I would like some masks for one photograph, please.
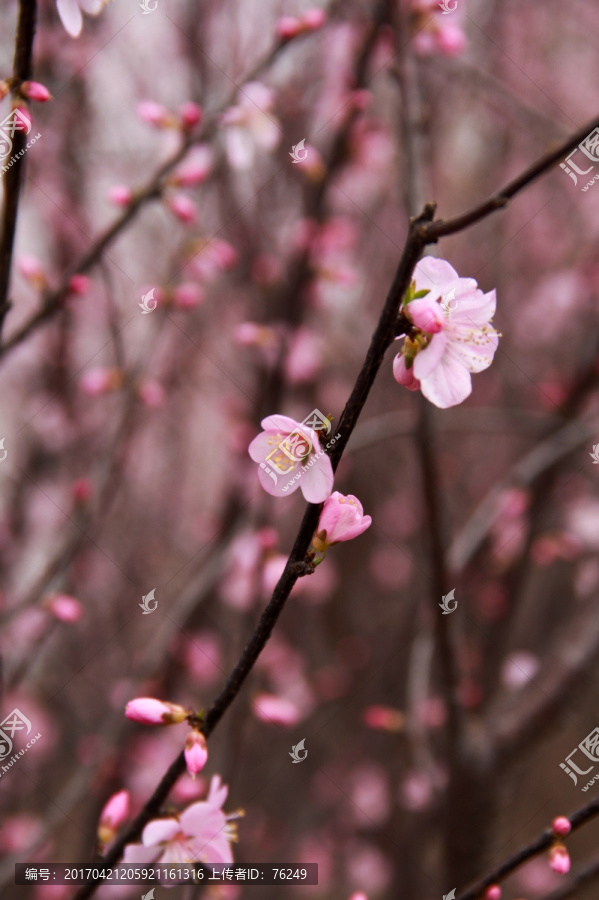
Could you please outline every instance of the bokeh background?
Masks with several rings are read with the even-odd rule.
[[[68,899],[73,889],[13,886],[14,862],[86,862],[93,857],[99,811],[112,793],[126,787],[136,814],[184,743],[185,726],[155,730],[126,720],[123,706],[134,696],[155,696],[198,709],[209,706],[237,659],[282,569],[306,506],[300,492],[278,500],[263,493],[246,449],[264,416],[278,411],[301,421],[315,406],[338,421],[360,367],[403,246],[409,216],[431,199],[445,218],[475,205],[598,113],[599,23],[593,2],[459,0],[454,12],[407,0],[333,2],[296,37],[281,40],[281,17],[300,17],[313,7],[303,2],[163,0],[146,16],[135,0],[114,0],[73,39],[65,32],[52,0],[40,0],[33,76],[51,90],[53,101],[31,106],[39,139],[28,153],[4,339],[17,335],[40,307],[45,291],[63,291],[56,309],[2,357],[1,427],[8,457],[0,464],[1,512],[3,714],[20,708],[44,737],[1,778],[0,877],[3,898]],[[501,212],[429,249],[499,298],[495,326],[502,336],[493,366],[473,379],[473,394],[461,407],[438,411],[393,381],[390,350],[337,474],[336,489],[358,496],[374,524],[360,539],[332,548],[313,576],[301,579],[251,677],[210,741],[209,763],[199,778],[181,777],[168,810],[203,797],[215,772],[230,786],[226,810],[245,809],[234,854],[237,862],[318,862],[318,887],[213,889],[216,899],[295,897],[341,900],[362,891],[372,900],[434,900],[480,876],[598,790],[581,791],[558,765],[598,723],[599,605],[599,492],[591,451],[599,439],[598,377],[599,186],[584,192],[557,166]],[[447,623],[457,664],[465,737],[458,757],[447,752],[447,686],[440,676],[433,626],[439,565],[459,603]],[[541,897],[562,882],[543,855],[526,866],[504,886],[506,900]],[[18,3],[6,0],[0,11],[0,77],[10,77]],[[574,868],[593,857],[599,826],[593,822],[569,842]],[[200,105],[205,117],[189,138],[171,125],[189,100]],[[431,551],[430,484],[440,509],[444,560]],[[138,209],[106,238],[131,198],[144,192]],[[97,255],[74,289],[64,290],[82,259]],[[139,897],[145,888],[99,890],[98,897]],[[146,316],[137,304],[152,287],[159,306]],[[309,757],[295,766],[288,752],[304,738]],[[138,604],[153,589],[159,608],[144,616]],[[288,154],[303,138],[309,155],[298,165]],[[178,153],[182,160],[160,181],[156,174]],[[595,897],[593,884],[576,896]]]

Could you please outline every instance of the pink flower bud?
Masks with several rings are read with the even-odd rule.
[[[26,97],[31,100],[39,102],[46,102],[53,98],[47,88],[41,83],[33,81],[26,81],[21,84],[21,93]]]
[[[10,92],[10,88],[6,80],[2,80],[0,83],[0,100],[4,99],[8,94]]]
[[[157,128],[165,128],[170,126],[173,122],[173,118],[170,112],[163,106],[152,101],[143,101],[137,105],[137,113],[141,120]]]
[[[75,481],[72,486],[72,491],[73,497],[76,503],[85,503],[90,499],[93,494],[93,486],[91,481],[86,478],[80,478]]]
[[[562,843],[558,842],[550,849],[550,865],[551,869],[560,874],[566,874],[569,872],[571,863],[568,851]]]
[[[158,408],[164,405],[166,398],[166,393],[163,387],[156,381],[148,379],[142,382],[138,388],[138,395],[143,403],[150,408]]]
[[[102,846],[109,844],[115,836],[117,831],[127,818],[129,814],[129,793],[125,789],[111,796],[101,812],[100,817],[97,835],[99,841]]]
[[[87,276],[80,274],[75,274],[69,281],[69,289],[70,293],[81,296],[87,293],[90,287],[91,281]]]
[[[201,123],[203,116],[202,108],[193,102],[189,101],[183,104],[180,108],[180,117],[183,128],[190,131],[196,126]]]
[[[289,16],[284,16],[279,19],[276,24],[276,35],[283,40],[289,40],[300,34],[302,30],[302,22],[297,18]]]
[[[17,105],[12,111],[18,111],[21,116],[26,120],[29,125],[32,125],[32,117],[31,113],[29,109],[26,105]]]
[[[82,391],[89,396],[100,396],[111,391],[119,389],[123,383],[123,377],[120,370],[101,367],[94,367],[85,372],[80,381],[80,386]]]
[[[172,213],[181,221],[185,224],[193,224],[197,219],[197,212],[196,207],[192,200],[185,195],[181,194],[175,194],[167,200],[167,204]]]
[[[275,724],[290,726],[297,724],[301,717],[300,711],[293,702],[285,698],[267,694],[261,694],[255,698],[253,705],[253,711],[257,718],[263,721]]]
[[[402,712],[393,708],[381,705],[373,705],[365,709],[363,713],[363,721],[370,728],[383,730],[391,732],[398,732],[404,729],[405,718]]]
[[[445,55],[450,56],[460,55],[466,49],[466,39],[464,34],[460,28],[452,24],[447,24],[439,28],[436,37],[436,42],[438,50]]]
[[[204,182],[211,172],[212,164],[212,152],[207,146],[197,147],[194,153],[190,154],[186,160],[178,170],[170,177],[169,182],[174,185],[180,187],[192,187]]]
[[[173,302],[176,307],[183,309],[189,309],[201,305],[205,299],[205,295],[203,289],[197,284],[189,282],[180,284],[173,290]]]
[[[554,819],[552,823],[552,829],[554,834],[561,837],[568,835],[571,832],[572,828],[571,824],[568,818],[564,816],[559,816]]]
[[[112,186],[108,193],[108,199],[115,205],[124,207],[129,205],[133,198],[133,191],[129,186],[120,184]]]
[[[316,533],[312,541],[313,546],[320,552],[325,552],[328,547],[339,542],[353,539],[361,534],[371,526],[372,518],[363,514],[363,507],[359,500],[353,495],[345,496],[335,490],[326,501],[322,510]]]
[[[406,365],[406,360],[404,354],[398,354],[395,358],[393,365],[393,376],[397,382],[412,391],[416,391],[420,389],[420,382],[415,378],[412,365],[409,369]]]
[[[484,896],[484,900],[500,900],[502,894],[501,889],[499,885],[491,885],[486,891]]]
[[[41,290],[48,286],[47,278],[43,267],[40,261],[35,256],[26,255],[17,259],[17,268],[21,275],[25,278],[37,288]]]
[[[177,724],[184,721],[191,712],[179,705],[152,698],[141,697],[129,701],[126,706],[125,713],[127,718],[140,723],[150,725],[166,725]]]
[[[306,29],[311,31],[316,30],[323,26],[327,20],[327,14],[323,9],[313,8],[306,11],[302,17],[302,23]]]
[[[77,599],[68,595],[62,594],[56,594],[44,601],[44,607],[57,619],[61,621],[70,623],[78,621],[81,617],[83,613],[83,608]]]
[[[349,900],[368,900],[368,896],[365,893],[361,892],[356,892],[358,893],[354,893],[350,896]]]
[[[186,739],[184,754],[188,772],[193,777],[203,769],[208,759],[208,749],[204,735],[195,729],[190,731]]]

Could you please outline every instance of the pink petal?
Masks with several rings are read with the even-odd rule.
[[[472,388],[470,374],[466,368],[450,356],[446,355],[441,362],[430,374],[421,380],[421,390],[423,395],[432,403],[440,408],[448,408],[461,403],[470,395]]]
[[[123,861],[126,863],[138,864],[136,863],[148,863],[156,861],[160,855],[161,851],[161,847],[146,847],[140,844],[130,844],[125,846]]]
[[[459,327],[470,328],[474,326],[482,327],[488,324],[495,314],[496,308],[496,294],[495,289],[485,294],[478,290],[467,290],[462,294],[457,292],[455,298],[457,305],[456,309],[450,313],[451,324]]]
[[[421,381],[432,373],[440,363],[446,350],[447,338],[445,333],[438,333],[433,336],[428,346],[417,354],[414,360],[413,367],[414,377]]]
[[[304,497],[307,502],[317,504],[325,501],[330,495],[332,491],[334,480],[334,475],[330,458],[325,454],[319,458],[314,458],[314,462],[307,472],[302,473],[302,477],[298,482]]]
[[[180,824],[176,819],[170,818],[158,819],[150,821],[145,827],[142,833],[142,842],[145,847],[153,847],[159,844],[173,839],[181,830]]]
[[[447,356],[451,356],[469,371],[475,373],[483,371],[491,365],[499,342],[498,335],[492,333],[488,335],[474,331],[477,342],[472,341],[463,343],[449,342]]]
[[[222,807],[228,795],[228,788],[226,785],[222,785],[221,779],[219,775],[214,775],[211,780],[208,796],[206,802],[218,808]]]
[[[80,8],[77,0],[57,0],[57,9],[65,30],[73,37],[78,37],[81,32],[83,21]]]
[[[219,833],[226,823],[226,818],[221,810],[204,801],[200,801],[189,806],[180,816],[180,826],[185,835],[204,840],[209,840]]]
[[[274,447],[274,444],[268,442],[272,440],[272,432],[262,432],[252,440],[248,448],[248,452],[252,460],[258,463],[265,462],[267,455],[271,452]]]
[[[445,291],[444,286],[453,281],[459,279],[459,275],[447,261],[430,256],[426,256],[417,263],[414,273],[417,289],[427,289],[431,290],[431,294],[438,296]]]
[[[225,136],[227,155],[231,166],[236,169],[243,170],[248,170],[252,165],[254,158],[254,142],[250,133],[243,127],[232,126],[226,129]]]
[[[271,467],[269,468],[276,478],[276,480],[261,467],[258,468],[258,478],[264,490],[272,496],[288,496],[296,491],[304,479],[303,474],[301,478],[289,485],[293,480],[296,470],[300,465],[294,466],[286,475],[278,472]],[[283,487],[288,485],[287,490],[283,491]]]
[[[296,421],[289,417],[278,414],[265,417],[261,422],[261,427],[266,431],[279,432],[282,434],[289,434],[300,427],[301,423]]]

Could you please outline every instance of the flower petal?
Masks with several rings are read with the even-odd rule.
[[[478,373],[488,368],[491,364],[498,346],[499,338],[497,334],[493,332],[487,334],[482,331],[473,330],[467,342],[449,342],[446,355],[455,359],[470,372]]]
[[[158,844],[172,840],[181,830],[180,822],[173,818],[167,818],[165,819],[157,819],[149,822],[145,827],[142,833],[142,842],[145,847],[153,847]]]
[[[412,367],[415,378],[421,381],[431,373],[440,363],[446,349],[447,339],[445,332],[441,332],[434,335],[427,347],[420,351],[416,356]]]
[[[421,390],[423,395],[432,403],[440,408],[448,408],[462,403],[470,394],[472,389],[470,372],[453,357],[446,354],[441,361],[427,377],[421,380]]]
[[[287,416],[279,414],[274,414],[263,419],[260,424],[265,431],[279,432],[283,434],[289,434],[301,426],[301,423]]]
[[[127,844],[124,849],[123,861],[131,864],[155,862],[159,857],[163,849],[158,846],[147,847],[140,844]]]
[[[445,285],[453,281],[459,280],[459,275],[447,261],[430,256],[426,256],[418,262],[415,268],[414,274],[417,290],[424,289],[428,289],[438,296],[445,291]]]
[[[57,0],[57,9],[63,25],[66,31],[73,37],[78,37],[81,32],[83,21],[79,3],[75,0]]]
[[[450,314],[450,322],[457,327],[471,328],[474,326],[483,327],[493,318],[496,308],[496,291],[492,290],[486,294],[478,290],[471,291],[467,290],[463,294],[457,293],[455,299],[457,306]]]
[[[314,457],[314,461],[308,470],[302,474],[302,477],[299,482],[303,495],[307,502],[312,503],[320,503],[325,501],[331,494],[334,481],[334,475],[330,459],[325,453],[319,457]]]

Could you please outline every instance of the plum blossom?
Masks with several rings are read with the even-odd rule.
[[[300,487],[304,497],[310,503],[321,503],[329,497],[332,490],[334,475],[330,459],[320,448],[317,432],[298,422],[284,415],[274,414],[262,420],[261,425],[264,430],[249,445],[248,452],[253,461],[259,464],[258,476],[263,488],[273,496],[281,496],[284,490],[287,496]]]
[[[129,815],[129,794],[127,790],[123,790],[111,796],[105,805],[100,815],[98,830],[98,840],[102,846],[109,844],[114,838],[121,825],[125,822]]]
[[[560,874],[567,874],[570,870],[571,860],[567,848],[561,842],[557,842],[550,850],[550,860],[549,865],[552,870]]]
[[[93,16],[98,15],[109,0],[57,0],[57,9],[63,25],[66,31],[73,37],[78,37],[81,33],[83,22],[82,12]]]
[[[250,82],[244,86],[239,102],[225,111],[222,117],[222,122],[225,127],[224,133],[227,156],[231,167],[241,170],[249,170],[254,163],[257,149],[261,148],[268,151],[274,150],[279,144],[282,132],[279,122],[272,111],[274,104],[274,91],[258,82]]]
[[[193,729],[189,733],[186,739],[184,753],[187,769],[193,779],[204,767],[208,758],[208,750],[206,740],[204,736],[200,731]]]
[[[321,512],[318,526],[315,536],[312,541],[313,546],[320,552],[325,552],[328,547],[339,542],[353,539],[363,533],[371,525],[372,517],[363,515],[363,507],[359,500],[353,495],[345,496],[336,491],[327,499]]]
[[[395,359],[393,369],[395,379],[410,390],[420,390],[430,402],[441,408],[447,408],[463,402],[470,394],[472,389],[470,373],[483,371],[491,365],[500,337],[490,324],[496,307],[496,296],[494,290],[486,294],[479,290],[474,278],[462,279],[447,261],[427,256],[417,264],[413,280],[401,310],[414,327],[404,339],[402,349]],[[442,305],[442,301],[450,295],[452,300]]]
[[[552,829],[554,834],[562,837],[567,835],[572,831],[572,826],[569,819],[565,816],[559,816],[553,819],[552,825]]]
[[[139,723],[151,725],[163,725],[178,724],[187,718],[190,712],[179,705],[153,698],[142,697],[133,699],[127,703],[125,711],[126,717]]]
[[[193,803],[177,816],[152,820],[144,827],[140,844],[130,844],[125,847],[124,863],[144,863],[173,864],[197,862],[230,864],[234,861],[230,843],[237,840],[236,827],[231,820],[238,817],[239,813],[227,815],[221,810],[229,789],[221,784],[220,776],[216,775],[212,778],[207,799]]]

